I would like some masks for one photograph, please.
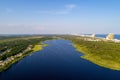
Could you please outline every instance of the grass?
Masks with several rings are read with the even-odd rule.
[[[37,46],[36,44],[32,50],[34,51],[32,52],[35,52],[41,50],[42,50],[42,45],[41,44],[37,44]]]
[[[100,66],[111,69],[116,70],[120,70],[120,45],[119,43],[103,42],[97,42],[85,41],[79,40],[75,41],[77,40],[72,40],[74,44],[74,46],[78,51],[83,53],[85,55],[81,56],[81,57],[94,63]]]
[[[49,45],[47,44],[43,44],[44,47],[47,47]]]
[[[92,62],[102,67],[103,67],[115,70],[120,70],[120,63],[116,61],[112,60],[107,59],[109,60],[105,59],[102,58],[102,57],[98,55],[94,55],[88,52],[90,51],[88,49],[84,47],[80,47],[80,46],[75,44],[74,46],[78,51],[83,53],[84,55],[80,57],[83,58]],[[103,54],[104,54],[104,53],[103,52]]]
[[[12,41],[19,40],[26,40],[38,38],[42,38],[42,36],[25,36],[21,37],[17,36],[19,37],[11,37],[0,39],[0,43]]]

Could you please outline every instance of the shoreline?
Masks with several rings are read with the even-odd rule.
[[[116,62],[111,60],[112,61],[108,60],[102,59],[98,56],[93,56],[95,55],[90,54],[89,50],[84,46],[84,47],[79,46],[81,45],[75,44],[73,42],[73,48],[74,46],[77,51],[82,53],[84,55],[80,56],[80,57],[93,63],[99,66],[110,69],[119,71],[120,69],[120,63]]]
[[[36,44],[33,48],[30,49],[28,49],[29,47],[26,49],[26,50],[24,50],[25,52],[24,53],[19,53],[19,54],[10,57],[6,59],[8,59],[4,61],[2,66],[0,66],[0,73],[6,70],[9,68],[14,64],[20,61],[21,60],[25,57],[34,52],[36,52],[42,50],[43,48],[42,47],[43,45],[42,44]],[[38,48],[38,47],[40,47]],[[37,47],[37,48],[36,48]],[[27,49],[28,49],[28,50]]]

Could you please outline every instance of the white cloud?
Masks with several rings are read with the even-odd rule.
[[[69,9],[73,9],[77,6],[74,4],[70,4],[65,6],[67,7],[65,8]]]
[[[46,10],[44,11],[45,10],[38,11],[38,13],[45,14],[68,14],[77,6],[74,4],[68,4],[68,6],[67,4],[63,10]]]

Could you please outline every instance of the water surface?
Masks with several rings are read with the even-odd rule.
[[[99,37],[106,38],[106,36],[109,34],[98,34],[95,36]],[[119,39],[120,41],[120,34],[115,34],[114,37],[115,39]]]
[[[116,71],[101,67],[94,64],[88,61],[81,58],[79,57],[83,55],[82,54],[76,51],[74,47],[72,46],[70,41],[64,40],[54,40],[45,42],[43,42],[48,44],[50,45],[46,47],[41,51],[36,52],[31,55],[26,57],[17,63],[12,66],[12,67],[5,71],[0,74],[0,80],[120,80],[120,71]]]

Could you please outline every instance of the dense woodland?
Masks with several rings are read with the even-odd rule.
[[[0,60],[4,60],[8,57],[13,56],[23,51],[30,45],[34,46],[36,44],[40,42],[46,40],[51,39],[53,38],[47,37],[42,37],[42,38],[38,36],[33,37],[35,36],[23,36],[25,37],[21,36],[23,37],[17,37],[19,36],[15,37],[17,36],[12,37],[14,36],[10,37],[11,36],[7,37],[1,37],[0,40]]]

